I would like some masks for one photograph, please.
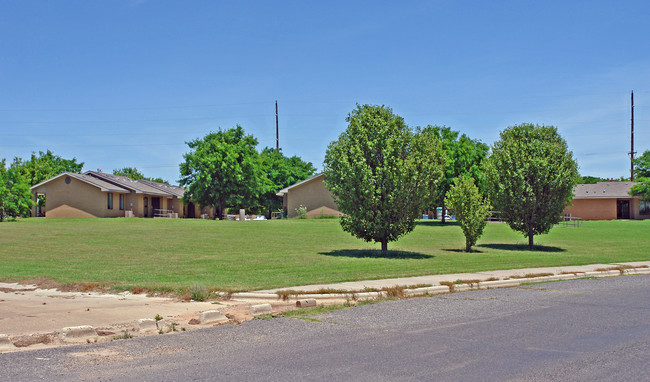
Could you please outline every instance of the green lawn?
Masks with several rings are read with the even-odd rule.
[[[469,254],[462,252],[464,241],[460,228],[453,223],[444,225],[434,221],[421,221],[414,231],[395,243],[389,243],[389,256],[381,257],[377,244],[365,243],[342,231],[337,219],[284,220],[239,222],[190,219],[120,219],[24,219],[13,222],[0,223],[0,280],[21,280],[39,278],[50,278],[65,284],[72,283],[97,282],[121,289],[128,289],[135,286],[149,289],[178,291],[197,283],[211,289],[232,290],[250,290],[355,280],[501,269],[650,260],[650,221],[616,221],[586,222],[579,228],[556,227],[549,234],[536,237],[537,250],[527,251],[527,239],[502,224],[494,223],[488,225],[476,248],[479,252]]]

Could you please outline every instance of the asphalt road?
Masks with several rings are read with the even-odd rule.
[[[316,321],[284,318],[247,322],[240,326],[220,326],[196,331],[61,348],[0,354],[0,381],[26,381],[37,380],[60,381],[191,381],[195,380],[360,381],[650,381],[650,275],[590,279],[539,284],[514,288],[468,292],[368,305],[318,316]]]

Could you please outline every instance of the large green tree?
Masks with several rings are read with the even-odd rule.
[[[640,183],[635,185],[631,188],[630,195],[639,195],[644,200],[650,200],[650,150],[646,150],[640,157],[634,159],[634,169],[635,181]]]
[[[249,205],[254,205],[262,189],[260,182],[260,164],[259,155],[255,148],[258,142],[252,135],[245,135],[243,128],[238,125],[233,128],[210,133],[201,139],[196,139],[187,143],[191,151],[183,155],[185,161],[180,164],[180,184],[187,187],[184,198],[205,206],[215,206],[215,217],[223,218],[224,207],[239,207]]]
[[[6,159],[0,160],[0,222],[4,221],[7,215],[14,218],[20,215],[29,215],[33,203],[31,197],[30,186],[20,170],[20,160],[16,159],[12,165],[8,168],[6,166]]]
[[[483,160],[488,156],[489,146],[478,140],[472,139],[465,135],[453,130],[449,127],[443,126],[433,126],[429,125],[421,130],[422,134],[435,136],[442,143],[442,147],[445,153],[445,157],[444,176],[439,186],[437,195],[434,197],[433,204],[426,207],[430,207],[443,206],[443,212],[442,222],[444,223],[445,196],[458,177],[465,176],[470,176],[477,184],[480,182]]]
[[[500,211],[503,218],[513,230],[523,233],[529,240],[529,248],[533,249],[533,236],[546,233],[560,220],[563,210],[570,202],[573,195],[573,188],[579,178],[576,162],[564,139],[560,136],[555,127],[529,124],[522,124],[506,128],[500,134],[500,139],[493,146],[492,153],[486,162],[486,172],[485,177],[493,207]]]
[[[29,186],[35,185],[64,172],[81,173],[84,163],[82,162],[78,163],[76,158],[66,159],[54,154],[49,149],[45,152],[41,151],[37,154],[33,152],[29,160],[23,160],[19,158],[15,158],[12,167],[21,174]],[[42,207],[45,202],[45,196],[38,196],[38,205]]]
[[[316,170],[311,162],[306,162],[297,156],[287,157],[279,150],[267,147],[263,149],[260,155],[263,189],[259,199],[259,205],[265,212],[270,217],[272,211],[282,208],[282,198],[276,195],[279,190],[306,179],[313,175]]]
[[[15,165],[28,182],[30,186],[35,185],[64,172],[81,173],[84,163],[82,162],[78,163],[76,158],[69,159],[65,159],[60,156],[53,154],[49,149],[45,152],[39,151],[38,155],[32,152],[30,159],[25,161],[18,159],[14,161]]]
[[[474,181],[470,176],[460,176],[455,182],[447,193],[445,199],[445,203],[451,207],[464,234],[466,241],[465,251],[470,252],[472,247],[481,235],[486,224],[486,219],[489,213],[490,203],[484,199]]]
[[[415,134],[409,128],[401,117],[393,113],[389,107],[370,105],[358,105],[347,117],[348,127],[336,141],[330,143],[326,152],[324,164],[325,183],[332,193],[340,211],[345,214],[341,219],[342,229],[361,239],[381,243],[382,252],[386,252],[388,243],[413,230],[417,218],[428,199],[431,191],[439,180],[442,170],[440,159],[441,148],[437,140]]]

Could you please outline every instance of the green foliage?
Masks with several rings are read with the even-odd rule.
[[[646,150],[641,156],[634,159],[634,172],[635,178],[650,178],[650,150]]]
[[[307,209],[304,205],[300,205],[296,210],[297,213],[299,218],[301,219],[305,219],[307,214]]]
[[[483,160],[487,157],[489,146],[477,140],[473,140],[464,134],[460,135],[459,131],[453,131],[448,127],[444,126],[442,127],[430,125],[422,129],[422,134],[434,136],[442,143],[442,147],[445,154],[444,176],[435,193],[431,195],[431,203],[426,207],[444,206],[444,200],[445,196],[458,177],[464,176],[468,176],[474,179],[476,184],[480,184]]]
[[[16,158],[13,165],[17,167],[30,186],[35,185],[64,172],[81,173],[84,163],[77,163],[76,158],[69,160],[53,154],[49,149],[45,152],[39,151],[38,157],[35,153],[32,153],[31,158],[26,161]]]
[[[200,139],[196,139],[187,143],[191,151],[183,155],[185,160],[180,166],[181,177],[180,182],[181,186],[187,186],[184,198],[205,206],[215,206],[215,215],[222,219],[224,207],[241,207],[255,205],[263,187],[260,181],[260,159],[255,147],[258,142],[252,135],[245,135],[242,127],[238,125],[234,128],[211,133]]]
[[[595,184],[599,182],[604,182],[610,180],[608,179],[592,176],[580,176],[580,177],[577,183],[580,184]]]
[[[556,127],[523,124],[510,127],[501,132],[499,141],[495,142],[491,155],[486,162],[486,182],[489,188],[490,199],[495,209],[501,211],[503,217],[513,230],[523,233],[529,240],[529,248],[533,248],[533,236],[546,233],[558,222],[565,207],[570,203],[574,186],[578,179],[577,164],[565,141],[558,133]]]
[[[650,177],[634,179],[640,183],[633,186],[630,191],[630,194],[640,196],[642,200],[650,200]]]
[[[134,167],[123,167],[125,168],[117,169],[113,170],[113,175],[124,176],[134,180],[146,180],[159,183],[170,184],[161,178],[157,178],[147,177],[136,168]]]
[[[650,150],[646,150],[641,157],[635,158],[634,163],[635,167],[634,168],[635,181],[640,183],[633,186],[630,191],[630,195],[639,195],[642,199],[647,201],[650,200]]]
[[[15,218],[20,215],[29,215],[33,204],[30,188],[29,184],[21,172],[20,162],[17,158],[10,167],[6,169],[6,159],[0,160],[0,222],[4,221],[7,215]]]
[[[486,223],[486,219],[489,213],[490,204],[481,195],[472,178],[464,176],[457,179],[446,195],[445,202],[453,211],[464,233],[466,244],[465,251],[470,252],[471,248],[482,234]]]
[[[278,210],[282,208],[282,198],[275,194],[282,189],[312,176],[316,170],[310,162],[305,162],[297,156],[287,157],[283,155],[281,150],[272,149],[267,147],[263,149],[260,155],[262,171],[262,179],[264,186],[264,190],[261,194],[259,200],[259,204],[270,217],[270,212],[274,210]]]
[[[395,240],[414,229],[415,222],[441,174],[440,155],[428,155],[439,151],[440,146],[435,139],[426,139],[419,134],[413,134],[400,116],[394,114],[389,107],[369,105],[359,105],[349,114],[346,120],[349,124],[347,130],[340,135],[338,140],[330,143],[327,150],[324,163],[325,183],[332,193],[340,211],[347,215],[341,217],[341,225],[344,230],[361,239],[381,243],[383,252],[387,251],[387,243]]]

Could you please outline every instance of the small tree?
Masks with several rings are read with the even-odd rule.
[[[558,223],[565,207],[570,203],[573,193],[573,188],[579,178],[577,170],[578,166],[564,139],[559,135],[555,127],[522,124],[507,128],[500,133],[500,140],[494,143],[491,156],[487,160],[485,178],[488,187],[491,202],[495,209],[501,211],[501,215],[513,230],[523,233],[529,240],[529,249],[533,248],[533,236],[548,233],[554,224]]]
[[[432,136],[438,139],[441,143],[445,155],[444,166],[444,174],[440,183],[437,188],[437,192],[432,197],[432,203],[426,207],[442,206],[443,211],[442,218],[442,223],[445,223],[444,212],[446,207],[444,199],[448,191],[458,177],[465,176],[472,177],[477,184],[481,176],[482,166],[482,162],[487,156],[489,149],[488,145],[476,140],[470,138],[464,134],[461,135],[458,131],[452,131],[451,128],[444,126],[442,127],[429,125],[421,130],[421,134],[425,136]]]
[[[469,177],[462,177],[456,179],[454,184],[447,193],[445,200],[445,204],[451,207],[463,231],[465,238],[465,251],[470,252],[472,247],[481,235],[486,224],[486,219],[489,213],[490,204],[481,196],[478,188],[474,183],[473,179]]]
[[[324,163],[325,183],[332,193],[340,211],[346,215],[341,218],[341,225],[344,230],[361,239],[381,243],[382,252],[386,252],[388,243],[413,230],[415,225],[415,219],[419,216],[431,190],[441,174],[442,163],[436,162],[440,155],[428,155],[441,149],[436,140],[426,141],[410,130],[402,118],[394,114],[390,108],[382,106],[366,105],[356,107],[346,119],[349,124],[347,130],[328,146]]]

